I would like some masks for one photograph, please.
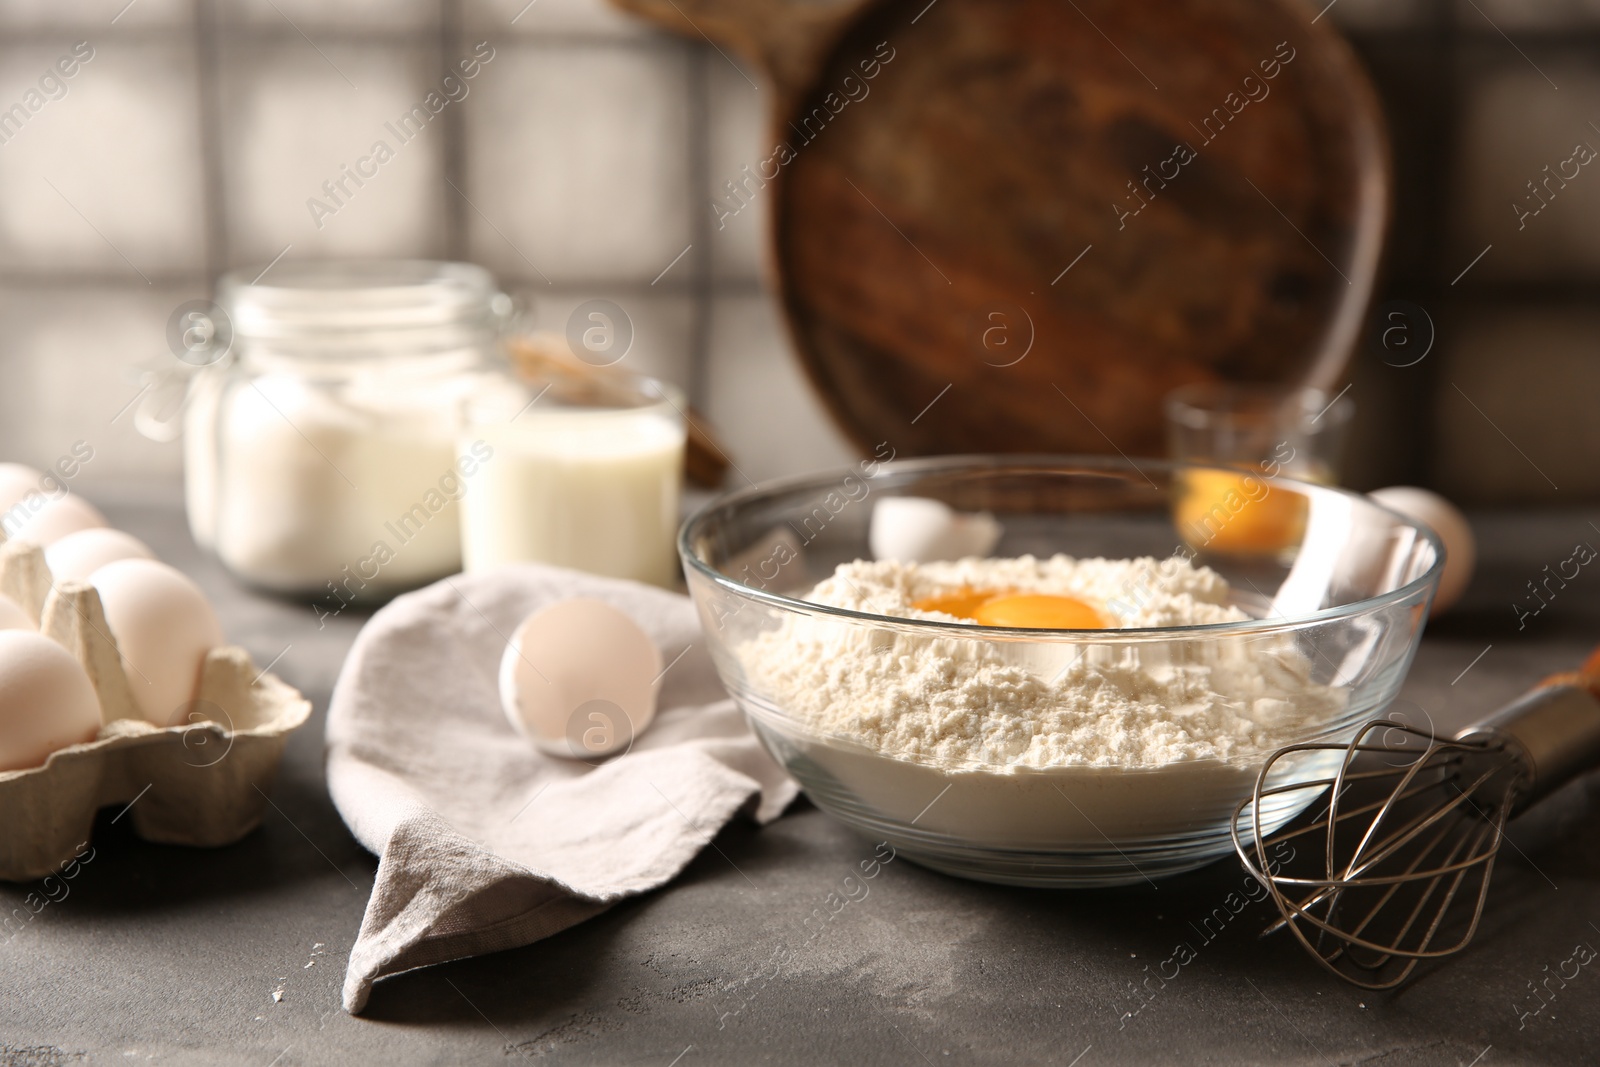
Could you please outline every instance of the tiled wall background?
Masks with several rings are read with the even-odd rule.
[[[138,367],[169,360],[163,333],[169,313],[230,267],[285,257],[363,255],[465,258],[489,265],[543,325],[559,328],[578,301],[604,295],[635,319],[634,366],[681,382],[727,437],[742,469],[754,479],[846,461],[851,453],[808,394],[762,280],[762,204],[717,228],[708,204],[722,180],[759,157],[765,100],[718,51],[642,27],[593,0],[0,0],[0,110],[20,100],[50,64],[85,39],[95,55],[0,151],[0,457],[46,465],[81,437],[97,448],[82,485],[145,491],[178,483],[179,449],[139,438],[126,405],[139,389]],[[1365,58],[1389,107],[1398,165],[1398,208],[1380,300],[1404,298],[1427,310],[1439,334],[1427,359],[1402,369],[1365,350],[1353,362],[1351,395],[1361,411],[1348,480],[1363,486],[1405,481],[1434,485],[1470,504],[1600,499],[1600,167],[1585,169],[1519,232],[1511,205],[1546,165],[1568,158],[1578,140],[1600,147],[1600,3],[1595,0],[1336,0],[1329,12]],[[450,105],[319,229],[304,203],[486,39],[496,51],[461,101]]]

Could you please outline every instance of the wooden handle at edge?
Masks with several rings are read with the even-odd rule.
[[[829,51],[852,20],[876,0],[636,0],[611,0],[613,6],[678,34],[726,47],[769,77],[781,92],[780,110],[786,108],[795,94],[807,88]]]

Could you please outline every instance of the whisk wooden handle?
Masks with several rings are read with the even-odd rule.
[[[1600,765],[1600,701],[1595,680],[1578,673],[1572,681],[1547,681],[1515,702],[1457,734],[1458,741],[1502,742],[1529,770],[1529,782],[1515,804],[1515,812],[1528,807],[1583,772]]]
[[[1559,685],[1570,685],[1586,688],[1600,699],[1600,646],[1597,646],[1577,671],[1559,673],[1548,676],[1540,683],[1540,687]]]

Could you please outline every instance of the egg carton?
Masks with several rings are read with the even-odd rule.
[[[187,723],[162,729],[140,716],[97,590],[82,581],[53,582],[40,547],[12,540],[0,545],[0,592],[14,599],[39,624],[40,632],[66,647],[84,667],[99,699],[103,724],[95,740],[55,751],[42,767],[0,773],[0,880],[21,881],[47,876],[73,857],[90,836],[97,811],[112,804],[125,806],[122,814],[141,838],[155,843],[210,847],[233,844],[259,825],[267,805],[267,792],[290,733],[310,717],[311,704],[296,690],[268,673],[258,673],[245,649],[227,645],[207,654]]]

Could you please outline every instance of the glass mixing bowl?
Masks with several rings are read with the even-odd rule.
[[[1123,662],[1161,671],[1233,663],[1236,678],[1288,663],[1312,693],[1269,748],[1310,740],[1347,740],[1395,697],[1411,662],[1442,566],[1443,549],[1431,531],[1355,493],[1240,469],[1090,457],[973,456],[862,464],[854,469],[801,477],[726,495],[694,514],[680,533],[679,549],[718,671],[763,742],[820,808],[927,867],[985,881],[1038,886],[1098,886],[1136,883],[1196,868],[1233,851],[1229,824],[1271,751],[1237,744],[1222,758],[1187,758],[1156,765],[1024,765],[1002,748],[959,759],[906,755],[846,729],[854,710],[819,717],[815,709],[852,689],[838,655],[879,654],[912,670],[920,657],[939,655],[1022,667],[1046,684]],[[1004,530],[991,557],[1166,558],[1180,552],[1228,580],[1228,602],[1251,617],[1246,621],[1160,628],[1080,630],[1014,629],[873,614],[807,602],[805,594],[843,562],[872,558],[868,535],[876,502],[889,497],[931,497],[962,513],[988,512]],[[1262,809],[1262,833],[1270,833],[1310,803],[1298,794]],[[1309,754],[1302,762],[1280,761],[1273,780],[1321,775],[1326,755]],[[1250,695],[1217,690],[1251,716],[1284,711]],[[800,672],[770,669],[796,657],[815,668]],[[1131,601],[1150,593],[1131,582],[1122,592]]]

